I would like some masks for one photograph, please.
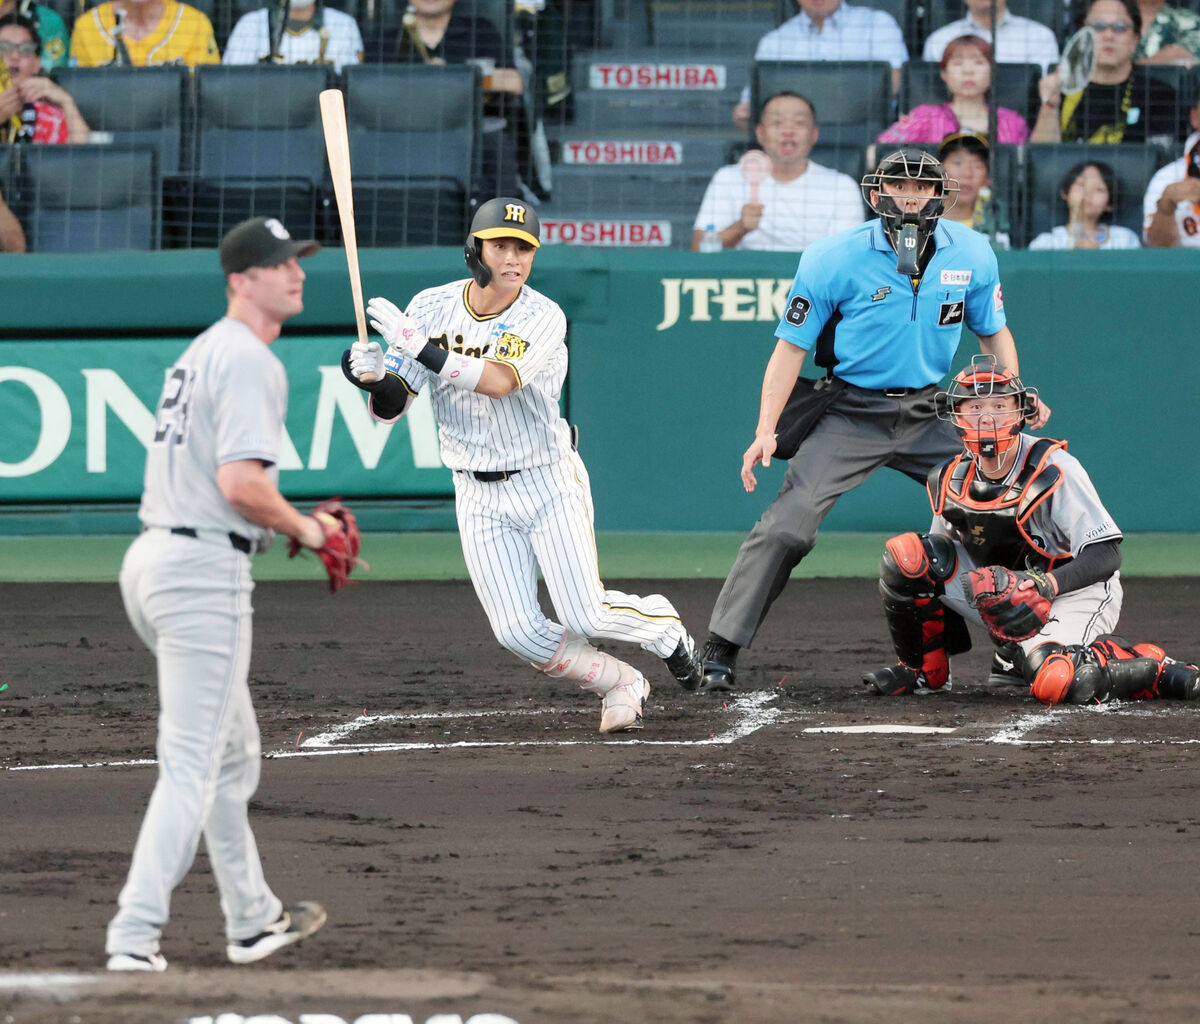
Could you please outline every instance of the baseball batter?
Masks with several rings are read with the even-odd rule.
[[[235,963],[252,963],[320,928],[326,912],[310,901],[285,908],[266,883],[246,808],[259,780],[260,740],[247,681],[251,648],[251,555],[266,548],[277,530],[316,550],[326,547],[326,526],[287,503],[276,486],[287,395],[285,368],[269,349],[284,321],[301,311],[304,277],[297,258],[318,251],[316,242],[293,240],[277,219],[256,218],[234,227],[222,242],[220,256],[229,298],[227,315],[195,339],[167,374],[147,457],[140,514],[143,531],[127,551],[120,574],[121,592],[130,621],[157,659],[160,708],[157,748],[159,772],[107,938],[108,970],[164,971],[168,963],[159,951],[161,930],[168,920],[170,895],[190,867],[202,834],[217,882],[226,923],[228,958]]]
[[[378,342],[358,343],[342,358],[346,377],[370,393],[369,407],[377,419],[394,423],[423,386],[430,385],[444,463],[453,471],[458,522],[467,569],[494,633],[501,645],[553,678],[570,679],[602,698],[601,733],[641,729],[643,706],[651,688],[639,670],[589,644],[588,637],[632,642],[664,659],[675,678],[688,690],[698,687],[701,671],[694,644],[671,603],[661,595],[642,597],[605,589],[598,572],[589,477],[558,406],[567,368],[566,319],[559,305],[526,284],[541,237],[537,212],[519,199],[497,198],[481,205],[473,220],[464,255],[473,277],[418,292],[404,313],[385,298],[370,299],[367,309],[372,324],[388,344],[386,358]],[[536,585],[539,566],[559,620],[550,620],[539,606]],[[358,378],[366,369],[383,376],[381,381],[366,386]]]
[[[1036,392],[989,356],[977,356],[937,398],[938,415],[953,424],[965,450],[931,471],[926,484],[935,516],[928,534],[908,533],[888,540],[881,564],[880,590],[899,663],[863,677],[869,688],[888,696],[950,689],[949,655],[969,649],[963,619],[985,626],[994,639],[1009,644],[1013,659],[1034,696],[1048,704],[1159,697],[1187,700],[1200,698],[1200,670],[1170,659],[1155,644],[1132,644],[1113,634],[1121,612],[1120,531],[1102,503],[1089,476],[1063,441],[1036,438],[1021,429],[1035,417]]]

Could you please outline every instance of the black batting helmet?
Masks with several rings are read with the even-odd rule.
[[[944,391],[936,393],[935,406],[938,417],[951,423],[960,437],[971,458],[1001,458],[1016,444],[1023,426],[1034,419],[1038,389],[1026,387],[1015,372],[996,362],[995,357],[989,354],[980,354],[973,357],[970,365],[958,373]],[[1004,416],[986,414],[970,416],[961,413],[961,407],[971,399],[1016,396],[1015,410],[1018,414],[1011,423],[999,422]]]
[[[540,224],[536,210],[523,200],[509,197],[498,197],[483,203],[474,215],[464,249],[464,259],[474,278],[481,288],[486,288],[491,281],[492,273],[482,261],[482,240],[506,237],[518,238],[531,244],[535,247],[540,247]]]

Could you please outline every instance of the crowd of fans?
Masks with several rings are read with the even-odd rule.
[[[1200,95],[1181,96],[1148,65],[1200,65],[1200,14],[1159,0],[1092,0],[1077,21],[1093,31],[1095,62],[1083,91],[1064,90],[1058,40],[1051,27],[1007,11],[1005,0],[964,0],[964,16],[928,34],[920,58],[937,65],[947,98],[903,109],[862,155],[865,165],[896,144],[918,144],[937,152],[961,190],[949,216],[987,235],[999,249],[1010,246],[1010,212],[992,188],[991,136],[999,146],[1077,141],[1095,144],[1150,143],[1181,156],[1157,173],[1145,194],[1145,223],[1140,235],[1112,223],[1118,177],[1102,158],[1083,160],[1060,183],[1067,223],[1034,238],[1030,248],[1120,248],[1200,244]],[[70,29],[52,8],[26,0],[0,2],[0,54],[8,75],[0,81],[0,140],[39,144],[87,142],[93,134],[72,96],[51,77],[58,66],[320,63],[337,71],[358,62],[475,63],[483,68],[485,97],[480,194],[520,194],[537,203],[550,193],[540,115],[566,98],[570,43],[564,31],[566,0],[518,0],[514,14],[525,30],[509,51],[495,25],[456,8],[456,0],[411,0],[402,15],[363,22],[318,0],[290,0],[282,26],[277,3],[240,15],[221,44],[208,15],[181,0],[106,0],[79,13]],[[865,214],[857,179],[810,159],[819,138],[820,98],[783,90],[752,111],[748,87],[732,111],[733,125],[753,130],[753,174],[745,161],[716,170],[695,216],[693,249],[715,232],[723,248],[797,251],[817,239],[861,222]],[[910,55],[901,26],[887,12],[838,0],[797,0],[798,12],[759,40],[754,61],[883,61],[891,65],[894,101]],[[1044,73],[1032,83],[1025,109],[996,105],[991,98],[996,64],[1037,64]],[[0,248],[21,251],[20,226],[0,198]]]

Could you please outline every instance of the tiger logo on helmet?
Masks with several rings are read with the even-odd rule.
[[[1016,444],[1024,426],[1035,419],[1038,389],[1025,386],[1017,373],[998,363],[991,354],[974,356],[970,365],[959,372],[944,391],[938,392],[934,398],[937,417],[952,424],[972,461],[1003,459]],[[1003,407],[983,408],[979,399],[1014,398]]]

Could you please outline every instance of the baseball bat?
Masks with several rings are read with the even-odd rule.
[[[348,268],[355,313],[358,341],[367,344],[366,324],[358,255],[354,215],[348,133],[343,93],[338,89],[327,89],[318,94],[327,154],[340,222]],[[358,378],[365,383],[375,383],[379,377],[369,373]]]

